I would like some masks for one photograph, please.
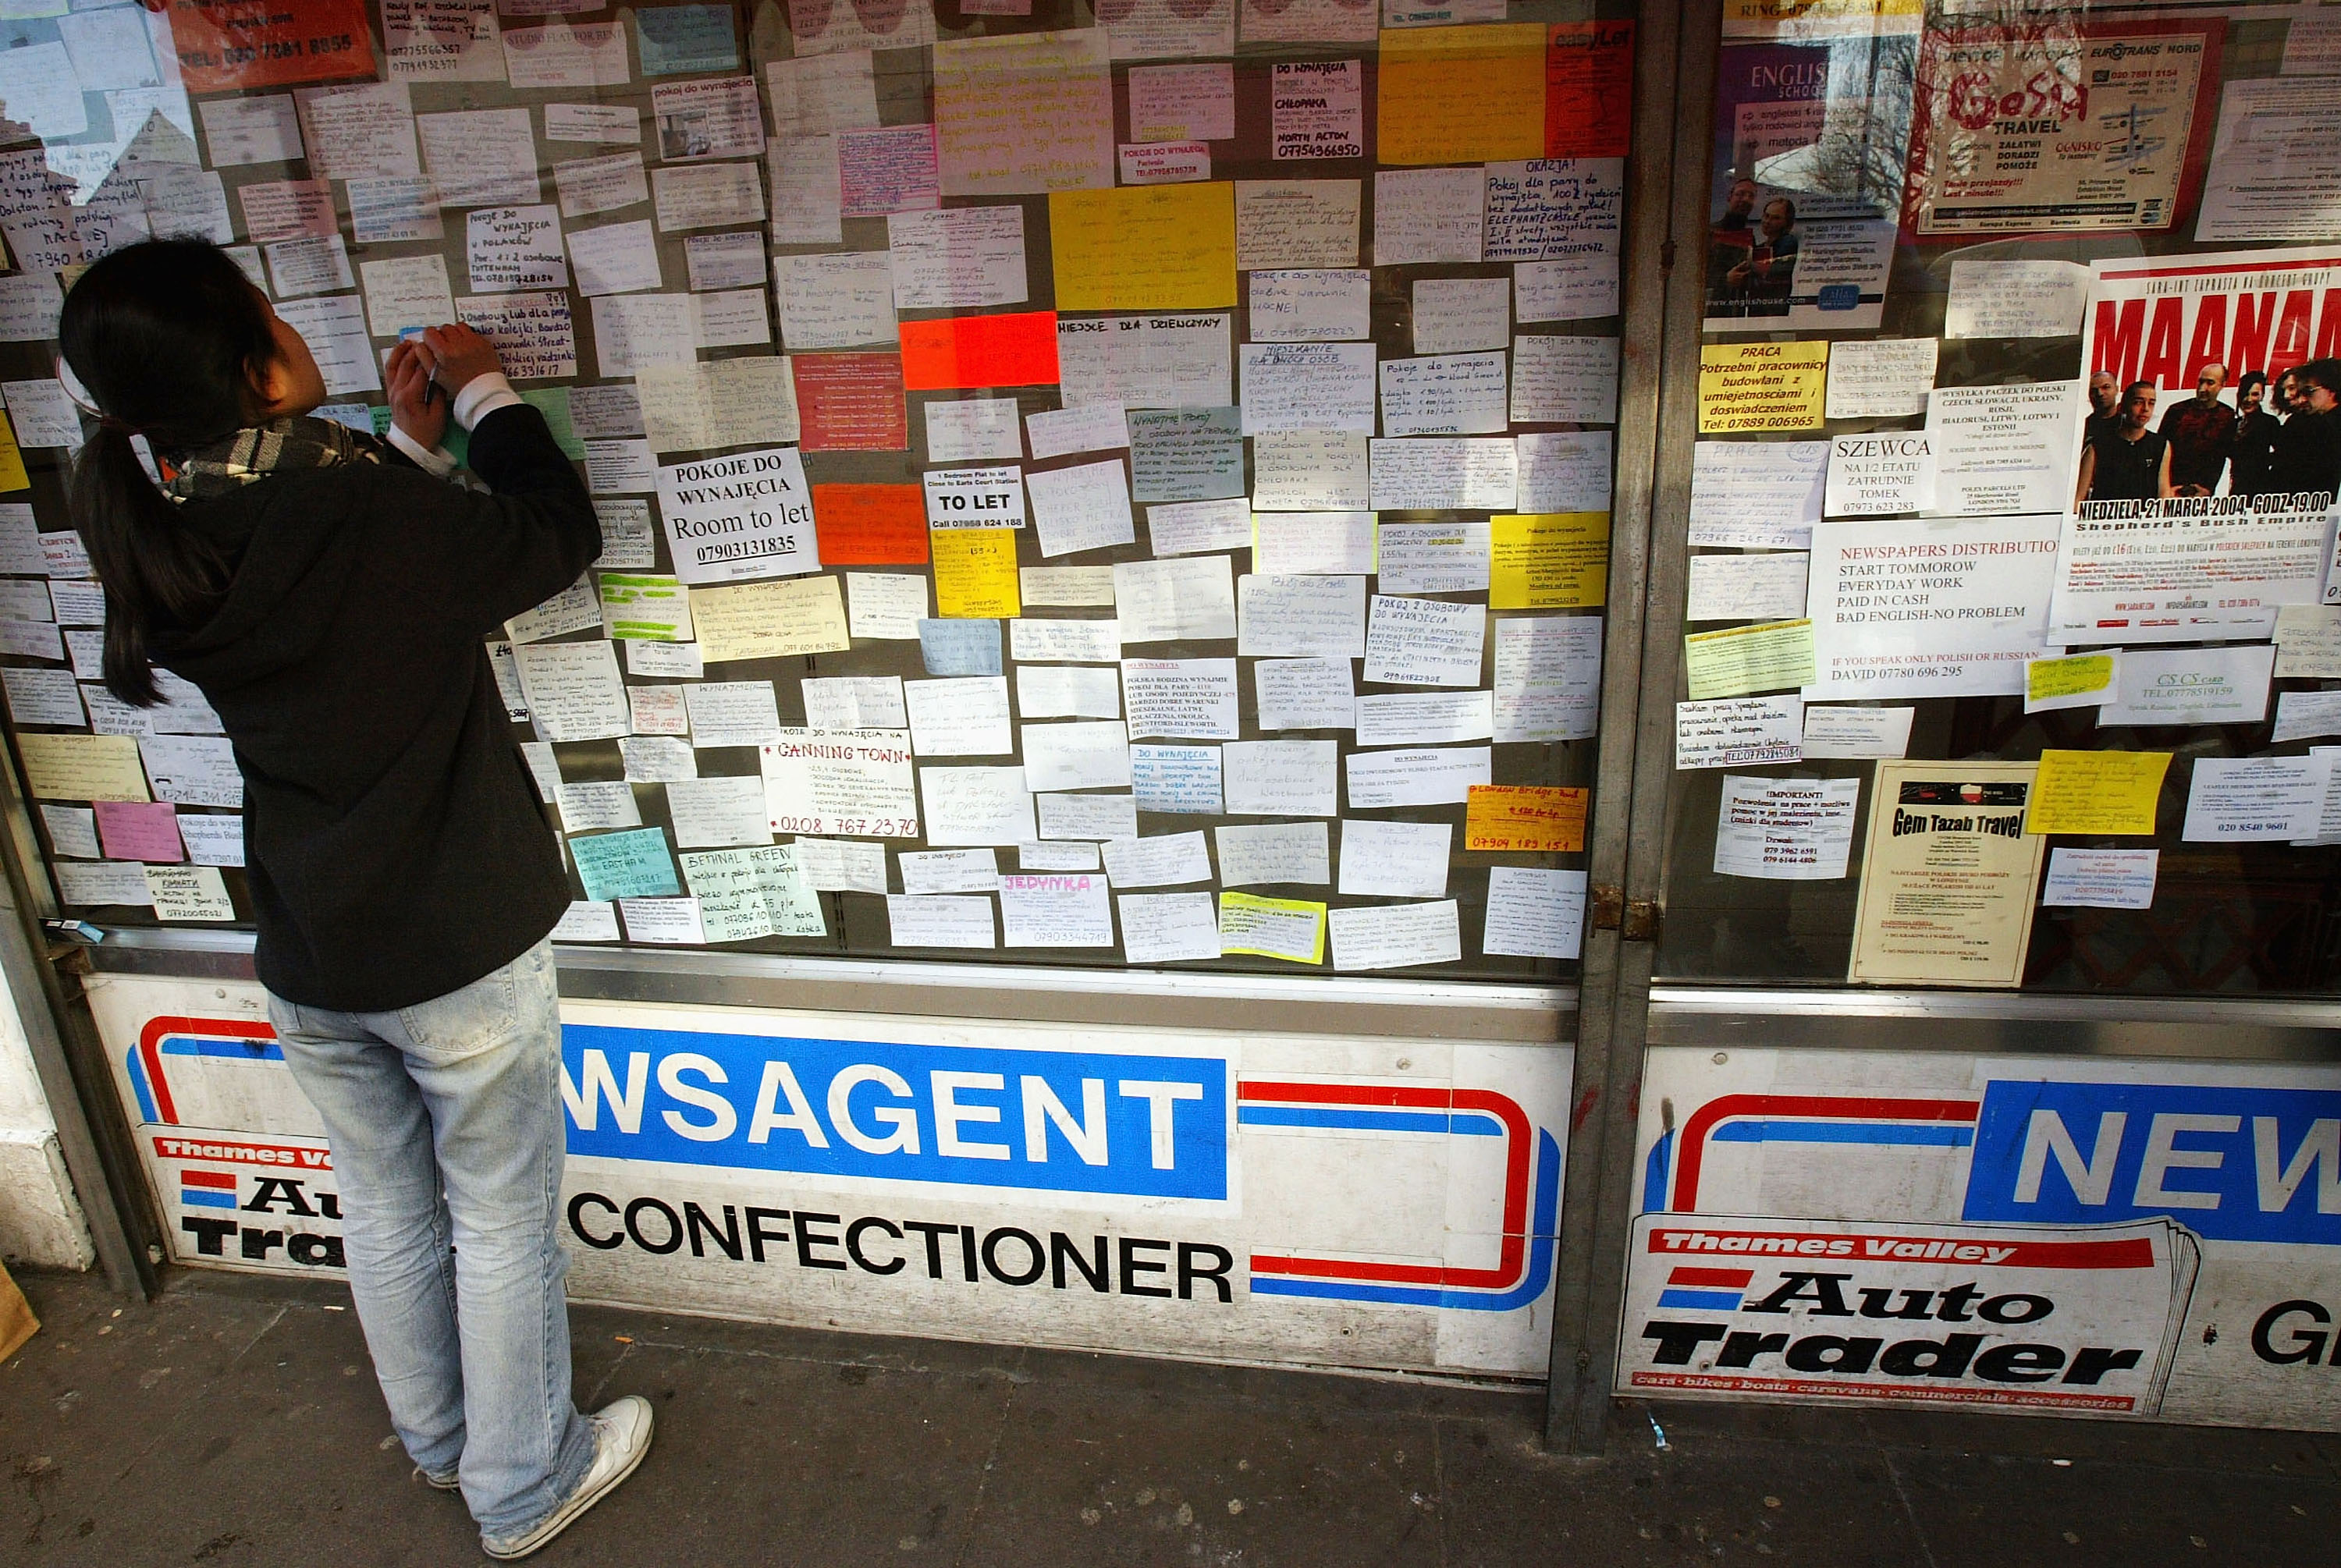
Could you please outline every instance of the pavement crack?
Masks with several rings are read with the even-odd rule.
[[[589,1394],[583,1408],[590,1412],[600,1408],[602,1393],[631,1356],[636,1345],[630,1341],[623,1345],[619,1355],[614,1359]]]
[[[1021,1379],[1011,1376],[1007,1382],[1007,1394],[1001,1406],[971,1504],[962,1542],[953,1559],[953,1568],[965,1567],[986,1501],[989,1481],[997,1459]],[[1021,1351],[1015,1360],[1020,1370],[1024,1358]]]
[[[1443,1446],[1444,1421],[1434,1416],[1430,1423],[1435,1494],[1432,1510],[1439,1568],[1447,1568],[1449,1558],[1445,1530],[1447,1492],[1444,1473]]]
[[[1903,1511],[1917,1540],[1926,1568],[1938,1568],[1924,1529],[1917,1514],[1890,1449],[1881,1447],[1879,1452]]]

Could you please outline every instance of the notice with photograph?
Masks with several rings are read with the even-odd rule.
[[[1809,220],[1799,216],[1794,202],[1779,196],[1762,203],[1755,224],[1738,233],[1743,243],[1714,243],[1708,261],[1706,332],[1743,332],[1784,330],[1871,330],[1879,326],[1897,230],[1890,221]]]
[[[1925,33],[1917,81],[1940,86],[1921,89],[1914,119],[1905,223],[1922,240],[2060,231],[2166,232],[2179,222],[2184,173],[2203,154],[2215,83],[2219,22],[2138,23],[2110,20],[2046,28],[1989,24]]]
[[[1878,763],[1872,793],[1848,978],[1857,983],[1919,983],[2013,987],[2022,979],[2046,839],[2024,832],[2035,763],[1908,760]]]

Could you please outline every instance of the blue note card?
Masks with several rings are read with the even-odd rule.
[[[682,890],[662,829],[646,829],[573,838],[567,841],[589,900],[680,896]]]

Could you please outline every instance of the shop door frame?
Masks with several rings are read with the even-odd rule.
[[[1589,884],[1570,1133],[1565,1171],[1545,1424],[1547,1447],[1573,1454],[1601,1452],[1609,1423],[1632,1208],[1635,1139],[1662,908],[1666,815],[1674,762],[1674,703],[1679,693],[1692,451],[1696,438],[1709,155],[1723,0],[1647,0],[1639,7],[1633,134],[1621,266],[1621,361],[1609,605],[1596,784],[1589,835]]]

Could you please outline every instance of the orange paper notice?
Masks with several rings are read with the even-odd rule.
[[[905,387],[909,390],[931,391],[1057,384],[1060,379],[1055,312],[1031,313],[901,323],[899,327]]]
[[[1514,786],[1474,785],[1468,789],[1465,849],[1471,850],[1576,852],[1583,849],[1589,790],[1583,789]]]
[[[1500,24],[1384,31],[1380,35],[1376,116],[1379,160],[1385,164],[1420,165],[1530,159],[1543,155],[1547,139],[1546,92],[1548,40],[1543,25]]]
[[[206,93],[374,76],[375,67],[367,9],[361,0],[305,0],[295,5],[274,0],[174,0],[171,13],[171,33],[186,92]]]
[[[898,564],[924,565],[930,558],[921,486],[863,483],[818,483],[812,486],[816,529],[822,562],[825,566]]]

